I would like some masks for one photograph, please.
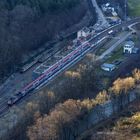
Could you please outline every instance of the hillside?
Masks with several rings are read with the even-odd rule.
[[[45,9],[49,9],[53,7],[53,8],[56,7],[56,8],[52,10],[55,10],[61,8],[59,7],[65,8],[69,8],[73,6],[78,3],[79,3],[79,0],[66,0],[68,1],[63,0],[59,1],[61,0],[55,0],[57,1],[51,0],[4,0],[0,2],[1,8],[8,9],[9,9],[9,10],[14,8],[16,6],[22,4],[20,5],[25,5],[31,7],[31,8],[36,7],[36,8],[39,7],[45,10]]]
[[[44,43],[52,39],[55,39],[60,32],[64,31],[69,28],[80,22],[86,15],[88,10],[88,6],[87,1],[79,0],[2,0],[4,1],[0,1],[0,39],[1,37],[0,44],[0,70],[1,68],[0,74],[0,78],[2,78],[9,73],[12,73],[15,69],[21,62],[23,54],[24,55],[26,55],[32,51],[37,49]]]
[[[17,5],[22,5],[27,6],[33,9],[33,8],[37,8],[36,9],[41,11],[41,12],[45,11],[43,12],[50,11],[55,11],[59,9],[63,9],[61,8],[67,9],[71,8],[77,4],[81,3],[80,2],[80,0],[55,0],[57,1],[53,0],[4,0],[0,2],[0,5],[1,9],[6,9],[10,10],[14,9]]]
[[[112,121],[111,119],[102,124],[93,131],[92,130],[88,136],[88,140],[127,140],[139,140],[140,136],[140,106],[139,99],[138,101],[130,105],[124,112],[119,115],[117,119]],[[86,139],[81,139],[83,140],[87,139],[85,138]]]

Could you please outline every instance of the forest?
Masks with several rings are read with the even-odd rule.
[[[41,12],[47,12],[60,10],[61,11],[65,9],[69,9],[74,7],[74,6],[80,2],[80,0],[4,0],[0,2],[0,5],[1,9],[6,9],[10,10],[14,9],[17,5],[22,5],[27,6],[33,9],[35,8],[36,9]]]
[[[42,117],[37,116],[39,117],[36,118],[36,122],[31,128],[30,126],[27,135],[28,135],[30,140],[64,140],[68,139],[67,140],[72,138],[71,135],[76,136],[76,129],[82,119],[83,121],[85,116],[86,118],[88,114],[92,109],[94,110],[96,105],[97,106],[106,102],[109,100],[113,100],[117,98],[118,98],[117,104],[123,105],[122,104],[123,100],[125,96],[129,96],[129,91],[133,89],[136,85],[136,83],[139,83],[140,77],[140,69],[136,69],[132,72],[132,76],[124,78],[119,78],[113,82],[112,86],[107,90],[102,90],[104,91],[99,92],[95,99],[85,99],[81,101],[82,100],[67,100],[66,102],[56,105],[54,110],[51,111],[49,115],[46,115]],[[42,132],[43,128],[45,128],[44,131],[43,130]]]
[[[22,62],[24,57],[29,55],[33,50],[37,50],[39,48],[45,43],[56,38],[60,32],[71,27],[76,24],[80,22],[85,15],[87,11],[87,2],[84,0],[85,1],[79,0],[2,0],[0,3],[0,59],[0,77],[1,81],[5,76],[7,76],[15,72]]]

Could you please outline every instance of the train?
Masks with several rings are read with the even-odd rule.
[[[15,104],[27,95],[32,92],[43,83],[48,83],[50,78],[57,73],[63,71],[61,70],[69,66],[72,62],[73,61],[74,61],[78,58],[80,57],[90,49],[91,49],[91,46],[86,40],[83,44],[76,48],[71,52],[67,55],[65,56],[60,60],[48,68],[45,72],[45,73],[40,76],[30,83],[28,84],[12,97],[9,99],[7,103],[9,107]]]

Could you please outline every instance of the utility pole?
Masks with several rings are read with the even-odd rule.
[[[127,0],[125,0],[125,6],[124,4],[125,8],[125,17],[124,17],[126,22],[127,18]]]

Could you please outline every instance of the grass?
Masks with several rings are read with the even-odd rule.
[[[119,60],[123,58],[123,47],[118,47],[120,48],[114,51],[113,52],[111,56],[111,57],[108,58],[107,63],[112,63],[116,60]]]
[[[133,16],[140,16],[140,0],[128,0],[128,4],[130,12],[130,15]]]
[[[111,39],[108,39],[104,40],[104,41],[98,48],[95,53],[95,55],[99,56],[107,50],[108,48],[106,45],[106,43]]]
[[[104,47],[101,47],[101,48],[97,50],[96,55],[100,55],[99,56],[108,49]]]

